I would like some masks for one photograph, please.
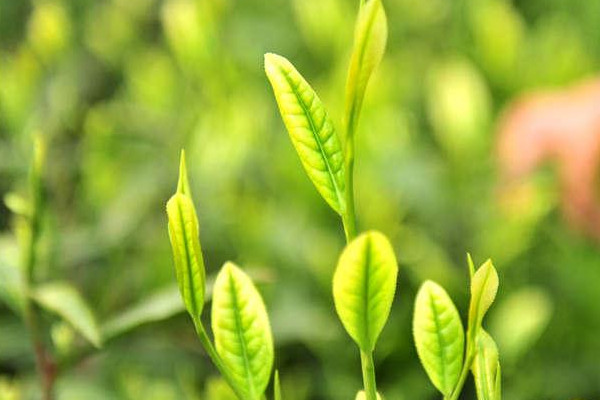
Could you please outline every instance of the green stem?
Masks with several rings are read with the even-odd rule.
[[[443,400],[457,400],[461,392],[467,378],[473,362],[474,357],[474,353],[471,349],[471,345],[469,342],[467,345],[467,352],[465,360],[460,374],[459,379],[453,391],[450,396],[445,396]]]
[[[349,242],[357,235],[356,220],[354,200],[354,181],[353,177],[354,165],[354,129],[349,127],[346,136],[344,157],[345,171],[345,198],[346,208],[342,216],[342,220],[346,237],[346,241]]]
[[[28,236],[27,236],[23,253],[24,286],[25,296],[23,307],[24,320],[30,335],[32,347],[35,355],[36,368],[41,382],[43,400],[52,400],[54,383],[56,376],[56,364],[45,347],[38,323],[39,319],[38,311],[32,301],[31,287],[35,279],[34,273],[37,262],[37,248],[41,231],[41,218],[43,206],[42,181],[42,171],[45,159],[45,144],[40,137],[36,137],[30,180],[30,186],[32,202]]]
[[[202,323],[198,320],[194,318],[194,323],[198,336],[203,347],[212,361],[223,377],[228,384],[235,393],[237,397],[241,400],[246,400],[244,395],[238,387],[233,379],[230,375],[226,367],[223,363],[220,357],[212,343]]]
[[[361,361],[363,380],[364,388],[367,400],[377,400],[377,393],[375,373],[375,369],[373,359],[372,352],[366,352],[361,349]]]

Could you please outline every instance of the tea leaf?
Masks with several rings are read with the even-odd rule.
[[[195,209],[191,198],[181,193],[175,193],[167,203],[168,224],[169,236],[171,243],[177,279],[181,295],[188,311],[194,320],[200,318],[204,303],[205,279],[205,268],[199,239],[198,222]]]
[[[187,170],[185,155],[185,151],[182,149],[180,157],[179,178],[178,182],[177,193],[180,193],[186,195],[191,198],[191,193]]]
[[[346,246],[340,257],[333,279],[333,295],[337,313],[347,332],[363,351],[368,352],[372,351],[389,315],[395,291],[398,269],[396,258],[392,247],[387,238],[379,232],[371,231],[360,235]]]
[[[462,323],[457,310],[451,299],[443,288],[433,281],[426,281],[421,287],[416,297],[413,324],[413,332],[418,355],[431,381],[438,390],[446,396],[451,394],[458,381],[463,362],[464,344],[464,335]]]
[[[364,390],[362,390],[357,393],[355,400],[366,400],[366,394]],[[377,394],[377,399],[380,400],[382,399],[380,394],[378,392]]]
[[[480,329],[483,318],[494,300],[498,289],[499,279],[491,260],[488,260],[477,270],[473,276],[471,283],[471,298],[469,310],[469,328],[472,333],[472,337],[476,337],[478,328]]]
[[[477,335],[476,346],[476,355],[472,367],[472,372],[474,377],[478,400],[500,400],[500,381],[499,358],[498,349],[493,339],[485,330],[481,329]]]
[[[35,289],[32,295],[33,299],[41,306],[47,310],[56,314],[67,322],[97,348],[102,347],[102,337],[93,312],[77,290],[72,286],[66,282],[53,282],[42,285]]]
[[[341,143],[324,106],[313,89],[286,58],[268,52],[265,56],[265,70],[274,92],[282,118],[295,148],[306,172],[318,191],[329,205],[341,216],[346,210],[345,198],[345,173]]]
[[[385,49],[388,33],[386,15],[381,0],[368,0],[361,3],[355,28],[353,49],[351,57],[346,87],[346,103],[345,118],[349,130],[354,131],[357,124],[367,84],[374,70],[381,62]]]
[[[212,315],[212,326],[216,349],[226,369],[237,386],[248,400],[258,400],[263,395],[269,381],[274,360],[274,350],[271,330],[266,309],[261,297],[251,280],[244,272],[232,263],[228,262],[223,267],[217,276],[213,292]]]

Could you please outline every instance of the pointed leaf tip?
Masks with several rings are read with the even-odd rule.
[[[178,184],[177,189],[177,193],[183,194],[191,197],[191,193],[190,188],[188,176],[185,155],[185,150],[182,148],[180,157],[179,176]]]

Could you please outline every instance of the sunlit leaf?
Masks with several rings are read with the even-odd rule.
[[[102,343],[102,337],[92,310],[77,290],[67,282],[51,282],[38,287],[34,290],[32,296],[43,308],[56,314],[66,321],[96,347],[101,347]]]
[[[204,303],[205,281],[205,269],[199,237],[198,221],[195,208],[190,196],[189,185],[186,170],[184,153],[182,151],[180,169],[180,174],[177,193],[171,197],[167,204],[169,238],[171,242],[178,284],[185,306],[194,320],[200,318]]]
[[[384,53],[388,33],[386,15],[381,0],[368,0],[361,3],[354,35],[354,43],[346,86],[346,105],[345,116],[348,129],[353,131],[356,127],[366,88],[373,71],[380,63]]]
[[[499,284],[499,278],[491,260],[488,260],[476,271],[471,280],[471,298],[469,310],[469,327],[472,331],[473,337],[477,335],[476,331],[480,328],[484,316],[495,299]]]
[[[355,400],[366,400],[366,394],[364,390],[362,390],[357,393]],[[378,392],[377,394],[377,399],[380,400],[382,399],[380,394]]]
[[[472,368],[477,394],[478,400],[499,400],[500,377],[498,349],[493,339],[485,330],[481,329],[477,335],[476,344],[476,353]]]
[[[265,57],[265,70],[273,89],[281,115],[291,139],[305,170],[319,192],[330,206],[339,214],[343,214],[346,208],[344,195],[345,187],[345,173],[341,143],[324,106],[314,91],[307,82],[287,59],[276,54],[268,53]]]
[[[464,359],[464,333],[462,323],[457,310],[451,299],[443,288],[433,281],[426,281],[421,287],[416,297],[413,324],[413,332],[418,355],[431,381],[440,392],[447,396],[451,394],[458,381]]]
[[[378,232],[372,231],[360,235],[346,246],[340,257],[333,279],[333,294],[336,310],[347,332],[363,351],[372,351],[389,315],[395,291],[398,269],[397,263],[393,248],[386,237]]]
[[[249,400],[257,400],[262,397],[269,381],[274,360],[274,350],[271,330],[266,309],[261,297],[251,280],[244,272],[232,263],[226,263],[217,276],[213,291],[212,314],[212,326],[216,349],[232,379],[240,390]]]

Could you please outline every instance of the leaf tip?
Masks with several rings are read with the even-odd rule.
[[[185,150],[182,148],[180,158],[179,173],[179,177],[177,189],[177,193],[186,195],[191,196],[191,194],[188,176],[187,169],[185,154]]]

